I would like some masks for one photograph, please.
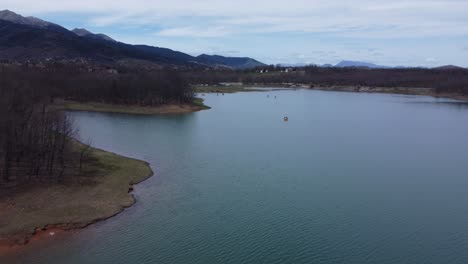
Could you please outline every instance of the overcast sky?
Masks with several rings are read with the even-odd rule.
[[[26,16],[35,16],[70,28],[83,27],[98,33],[104,33],[120,41],[135,44],[145,44],[169,48],[195,55],[203,53],[233,56],[250,56],[267,63],[336,63],[342,60],[358,60],[393,66],[401,65],[414,66],[431,66],[453,64],[468,67],[468,0],[281,0],[191,0],[73,0],[0,0],[0,9],[8,9]]]

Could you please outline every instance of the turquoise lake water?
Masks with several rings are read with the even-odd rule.
[[[413,263],[468,263],[468,105],[454,100],[412,96],[290,90],[284,91],[255,92],[220,95],[208,94],[203,97],[213,109],[186,115],[154,116],[140,116],[79,112],[70,113],[79,128],[79,135],[82,140],[90,139],[93,146],[150,162],[155,174],[152,178],[135,187],[136,205],[118,216],[80,231],[60,235],[54,240],[31,245],[22,252],[3,259],[0,263],[62,264],[233,263]],[[289,116],[289,122],[282,121],[284,116]]]

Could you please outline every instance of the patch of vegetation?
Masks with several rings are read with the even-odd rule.
[[[211,85],[209,86],[194,86],[194,91],[197,93],[230,93],[245,92],[260,91],[250,87],[253,87],[251,86],[237,85],[229,86],[215,85]]]
[[[198,107],[202,109],[203,110],[207,110],[212,108],[204,104],[204,99],[200,98],[195,98],[193,101],[193,105]]]
[[[84,227],[99,220],[105,219],[117,214],[127,207],[131,206],[135,201],[129,191],[132,185],[142,182],[153,174],[149,164],[143,161],[132,159],[97,149],[89,148],[89,155],[83,163],[82,173],[75,181],[62,184],[55,184],[26,186],[5,197],[0,197],[0,244],[25,244],[34,232],[43,228],[58,226],[64,229]],[[73,146],[75,152],[80,152],[88,146],[74,141]]]
[[[295,67],[264,66],[260,68],[241,70],[218,69],[206,70],[199,70],[193,69],[182,72],[182,76],[189,83],[201,85],[195,87],[196,92],[208,92],[219,89],[219,87],[213,88],[209,86],[200,86],[203,85],[214,85],[225,82],[236,83],[240,83],[253,86],[266,85],[270,86],[277,85],[285,87],[289,86],[293,87],[299,83],[312,88],[319,87],[355,86],[356,87],[373,87],[396,88],[400,87],[409,88],[433,88],[437,93],[468,94],[468,69],[451,67],[429,69],[425,68],[404,68],[374,69],[358,67],[348,67],[344,68],[334,67],[319,67],[315,66]],[[224,89],[231,89],[231,91],[242,90],[242,87],[228,86]],[[229,90],[225,90],[222,92],[229,92]]]
[[[198,98],[194,98],[193,103],[175,104],[166,104],[158,106],[122,105],[124,104],[113,104],[93,102],[81,102],[65,100],[56,100],[54,107],[61,109],[72,111],[104,112],[111,113],[136,114],[141,115],[170,114],[177,114],[188,113],[207,109],[211,109],[209,107],[203,104],[203,100]]]

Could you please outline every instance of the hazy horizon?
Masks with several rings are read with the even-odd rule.
[[[84,28],[96,33],[104,33],[120,41],[132,44],[144,44],[168,48],[196,55],[204,53],[228,56],[245,56],[252,57],[268,64],[286,63],[325,64],[335,64],[342,60],[362,61],[391,66],[416,66],[431,67],[450,64],[468,67],[468,2],[456,0],[429,0],[395,1],[391,2],[363,0],[350,3],[335,0],[329,1],[316,1],[294,0],[285,2],[259,1],[254,2],[242,0],[236,2],[207,0],[200,4],[182,0],[149,2],[141,0],[132,1],[126,0],[117,2],[108,0],[98,2],[87,0],[68,2],[53,0],[41,1],[40,6],[30,0],[0,0],[1,9],[7,9],[25,16],[34,16],[63,26],[69,29]]]

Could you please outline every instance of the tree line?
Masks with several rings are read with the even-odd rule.
[[[22,79],[22,74],[1,69],[0,76],[0,186],[11,187],[30,182],[61,182],[65,180],[71,151],[69,139],[73,134],[73,127],[66,115],[49,107],[47,98],[41,89],[36,89],[26,80]]]
[[[188,71],[183,74],[192,84],[216,84],[222,82],[242,82],[245,84],[279,84],[294,83],[305,84],[313,86],[354,86],[381,87],[432,88],[441,93],[457,93],[468,94],[468,69],[458,68],[427,69],[423,68],[403,68],[381,69],[357,68],[320,67],[314,66],[291,68],[270,66],[255,69],[234,71],[229,69]]]
[[[384,69],[311,67],[289,68],[270,66],[259,69],[235,70],[224,68],[205,68],[201,67],[177,69],[164,67],[147,69],[136,67],[113,66],[111,67],[82,64],[52,63],[32,66],[5,64],[0,66],[0,187],[11,186],[40,182],[62,182],[74,177],[79,169],[85,153],[77,153],[72,140],[75,129],[67,115],[52,106],[56,98],[85,102],[96,102],[148,106],[156,106],[168,103],[191,103],[195,94],[189,84],[217,84],[223,82],[242,82],[248,84],[274,84],[297,83],[320,86],[346,86],[435,88],[438,92],[468,94],[468,70],[451,68],[447,69]]]
[[[13,187],[26,184],[47,183],[58,183],[71,180],[79,174],[85,150],[77,151],[72,139],[76,130],[72,122],[67,115],[52,105],[56,98],[60,98],[84,102],[99,102],[115,104],[127,104],[147,106],[155,106],[172,102],[184,103],[192,101],[193,97],[192,89],[185,80],[181,78],[177,71],[170,69],[162,69],[150,72],[133,69],[90,68],[86,66],[53,64],[46,67],[39,67],[8,65],[0,66],[0,187]]]
[[[54,82],[56,89],[55,95],[62,98],[82,102],[98,102],[116,104],[150,106],[156,106],[169,103],[188,103],[192,102],[194,95],[192,89],[184,79],[174,70],[161,70],[149,72],[142,71],[111,73],[106,73],[97,74],[92,72],[88,72],[77,74],[73,71],[67,74],[63,74],[54,78],[49,77],[48,81]]]

